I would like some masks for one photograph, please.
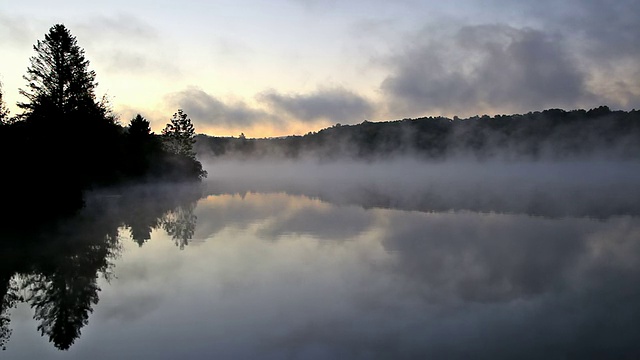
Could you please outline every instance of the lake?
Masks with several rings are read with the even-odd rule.
[[[88,195],[86,208],[74,218],[31,229],[27,227],[3,235],[1,274],[2,318],[0,335],[1,359],[217,358],[222,359],[509,359],[638,358],[640,350],[640,167],[637,163],[581,162],[551,163],[425,163],[406,161],[389,163],[220,163],[209,165],[210,180],[200,186],[170,185],[105,190]]]

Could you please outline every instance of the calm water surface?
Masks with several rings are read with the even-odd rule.
[[[585,200],[585,193],[569,195],[548,212],[531,198],[518,200],[488,196],[485,190],[475,200],[438,198],[433,187],[423,194],[406,184],[390,191],[378,183],[358,190],[348,181],[319,190],[314,186],[240,184],[219,179],[196,191],[170,188],[107,193],[94,196],[80,218],[27,237],[28,245],[5,245],[2,269],[3,290],[2,359],[62,358],[71,359],[155,358],[289,359],[510,358],[637,358],[640,350],[640,219],[626,200],[637,200],[637,194],[621,185],[627,196],[610,195],[605,214]],[[586,203],[581,209],[564,205],[572,196]],[[589,193],[605,190],[590,186]]]

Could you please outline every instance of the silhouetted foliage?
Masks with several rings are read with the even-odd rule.
[[[149,174],[151,170],[154,161],[154,157],[162,151],[160,143],[155,135],[151,130],[149,122],[139,114],[130,121],[125,137],[125,156],[123,164],[125,166],[124,171],[128,177],[140,178]]]
[[[78,46],[75,38],[63,24],[57,24],[51,28],[43,41],[39,40],[33,48],[36,53],[30,60],[30,65],[24,78],[27,82],[27,90],[19,89],[20,94],[27,98],[27,102],[22,102],[17,105],[25,111],[21,116],[33,119],[43,119],[53,116],[68,116],[75,113],[85,115],[93,113],[101,114],[102,110],[95,98],[95,72],[88,69],[89,61],[85,59],[83,50]]]
[[[202,169],[202,165],[196,158],[196,154],[193,148],[195,141],[195,130],[191,121],[187,114],[180,109],[173,116],[162,132],[162,136],[164,147],[168,154],[165,159],[166,167],[165,174],[166,172],[168,177],[170,172],[174,172],[180,176],[186,175],[187,178],[197,179],[201,179],[207,176],[207,172]]]
[[[21,206],[26,195],[38,196],[43,191],[48,198],[43,203],[42,213],[49,213],[53,209],[60,211],[73,211],[83,204],[83,191],[124,182],[198,180],[206,175],[192,150],[194,130],[190,120],[178,119],[169,132],[181,136],[166,135],[181,143],[178,151],[168,151],[159,137],[152,133],[148,122],[140,115],[133,119],[127,128],[120,126],[105,97],[98,101],[95,94],[95,72],[89,69],[89,63],[74,37],[63,24],[52,26],[43,40],[39,40],[34,47],[35,55],[30,58],[30,64],[24,77],[27,86],[19,91],[26,101],[17,104],[23,111],[16,122],[8,121],[1,101],[0,151],[3,155],[3,175],[0,179],[0,187],[6,190],[6,201],[13,206]],[[22,209],[16,208],[14,213],[19,214]]]
[[[3,91],[3,85],[1,81],[0,84],[0,126],[10,123],[10,113],[8,109],[4,100]]]
[[[318,157],[322,159],[351,158],[368,160],[390,158],[409,155],[427,159],[440,159],[456,157],[483,159],[495,158],[512,159],[564,159],[597,156],[640,160],[640,111],[613,111],[604,106],[589,111],[581,110],[566,111],[555,109],[518,115],[475,116],[467,119],[436,117],[380,122],[365,121],[361,124],[335,126],[301,136],[267,139],[224,138],[201,135],[197,137],[196,148],[199,155],[230,156],[243,158],[278,157],[294,158],[304,156]]]

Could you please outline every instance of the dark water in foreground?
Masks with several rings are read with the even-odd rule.
[[[487,176],[485,182],[438,168],[440,175],[402,181],[407,177],[343,176],[331,184],[316,175],[317,182],[295,180],[284,168],[265,179],[236,181],[229,175],[214,176],[202,189],[176,188],[120,190],[94,195],[80,218],[36,232],[5,236],[0,268],[3,287],[2,337],[7,349],[0,352],[0,359],[220,358],[225,359],[397,359],[401,358],[498,359],[638,358],[640,354],[640,204],[637,168],[607,175],[590,170],[570,178],[522,170],[521,177],[501,184],[502,175]]]

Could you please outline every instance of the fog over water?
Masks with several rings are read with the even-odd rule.
[[[640,165],[633,162],[486,162],[430,163],[408,160],[389,162],[214,162],[207,165],[209,177],[195,206],[192,198],[168,213],[173,225],[186,221],[191,232],[170,232],[174,227],[155,226],[142,246],[133,240],[131,225],[119,226],[119,252],[112,260],[111,279],[98,278],[100,299],[76,343],[66,352],[58,351],[38,333],[30,306],[24,303],[11,310],[13,335],[1,357],[9,359],[51,358],[96,359],[126,358],[319,359],[412,359],[416,358],[477,359],[545,358],[588,359],[610,358],[635,359],[640,353],[640,284]],[[102,216],[119,212],[121,207],[139,209],[138,217],[151,212],[156,196],[147,196],[133,202],[97,196],[94,200],[111,203]],[[176,233],[187,234],[189,241],[177,247]]]
[[[208,183],[210,191],[229,192],[255,191],[260,192],[283,192],[313,196],[335,203],[352,203],[368,207],[388,207],[409,210],[436,211],[467,210],[485,212],[521,213],[550,216],[590,216],[595,217],[638,213],[640,207],[640,163],[633,161],[580,160],[570,161],[512,161],[452,161],[430,162],[406,158],[401,160],[365,162],[353,161],[338,161],[324,162],[311,159],[300,161],[241,161],[225,160],[206,163],[211,169]]]

